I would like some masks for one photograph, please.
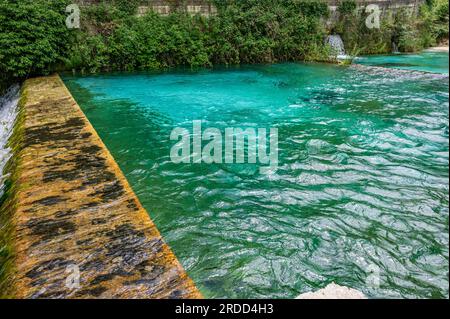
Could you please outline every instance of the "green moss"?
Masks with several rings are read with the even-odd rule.
[[[343,0],[343,1],[339,3],[338,8],[337,8],[339,13],[342,15],[353,14],[357,8],[357,4],[356,1],[352,0]]]

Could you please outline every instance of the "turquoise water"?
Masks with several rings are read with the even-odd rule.
[[[243,298],[292,298],[301,293],[322,288],[331,282],[355,288],[374,298],[448,298],[449,248],[449,154],[449,82],[447,76],[361,67],[344,67],[316,64],[278,64],[191,72],[177,71],[160,74],[115,74],[81,77],[66,77],[65,81],[119,164],[142,202],[177,256],[206,297]],[[174,142],[169,139],[171,130],[178,126],[190,128],[193,120],[203,120],[203,127],[279,128],[279,170],[269,175],[260,175],[257,164],[172,164],[169,155]]]
[[[380,55],[360,57],[355,60],[356,63],[366,65],[370,65],[382,67],[393,68],[408,70],[415,70],[427,72],[446,74],[448,75],[449,71],[449,57],[448,53],[442,52],[426,52],[426,51],[419,54],[407,54],[385,55]]]

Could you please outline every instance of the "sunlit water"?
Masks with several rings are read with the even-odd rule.
[[[359,64],[379,66],[380,67],[394,68],[408,70],[417,70],[427,72],[446,74],[448,75],[449,71],[449,57],[448,53],[438,52],[423,52],[419,54],[404,54],[369,56],[357,58],[355,62]]]
[[[316,64],[282,64],[193,72],[174,72],[162,74],[124,74],[81,77],[66,77],[65,81],[121,167],[135,191],[177,256],[206,297],[255,297],[292,298],[301,293],[322,288],[332,282],[358,289],[371,297],[448,298],[449,248],[449,181],[449,81],[447,76],[360,67],[344,67]],[[273,175],[260,175],[257,165],[217,164],[172,164],[169,155],[174,142],[169,139],[171,130],[176,126],[191,127],[193,120],[203,120],[203,127],[250,127],[279,128],[280,168]]]

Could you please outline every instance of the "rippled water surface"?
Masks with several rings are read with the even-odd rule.
[[[315,64],[281,64],[194,72],[174,72],[162,74],[125,74],[84,77],[66,77],[65,81],[110,150],[165,238],[206,297],[294,297],[301,293],[322,288],[331,282],[356,288],[371,297],[448,298],[449,248],[449,154],[449,76],[362,67],[344,67]],[[203,164],[192,165],[171,163],[169,156],[173,143],[168,138],[175,126],[192,127],[192,120],[201,120],[204,127],[277,127],[279,131],[280,167],[273,175],[260,175],[257,165]]]
[[[384,55],[369,56],[358,58],[355,61],[360,64],[371,65],[383,67],[410,70],[418,70],[426,72],[439,73],[448,75],[449,71],[449,57],[448,53],[438,52],[426,51],[419,54],[406,54]]]

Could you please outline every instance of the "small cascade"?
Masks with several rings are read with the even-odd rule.
[[[394,54],[398,54],[400,53],[398,49],[398,45],[394,42],[392,42],[392,53]]]
[[[326,39],[326,44],[330,45],[333,51],[333,56],[332,54],[331,58],[336,59],[341,63],[347,64],[351,63],[353,59],[350,55],[346,55],[345,48],[343,41],[340,35],[335,34],[333,35],[329,35]]]
[[[344,43],[339,35],[329,35],[326,40],[326,43],[330,45],[334,52],[337,57],[342,56],[346,56]]]
[[[12,133],[15,121],[18,113],[17,106],[19,98],[20,85],[12,85],[6,92],[4,96],[0,96],[0,196],[2,195],[3,189],[4,181],[6,177],[3,171],[5,166],[7,162],[11,156],[11,150],[7,146],[8,141]]]

